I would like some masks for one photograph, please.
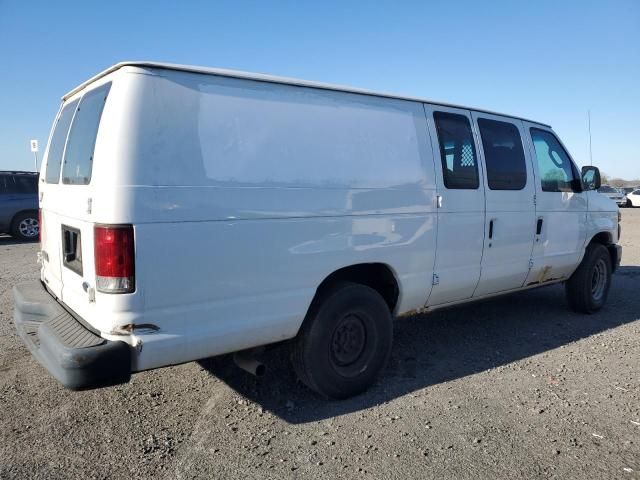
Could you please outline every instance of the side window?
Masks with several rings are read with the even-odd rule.
[[[445,187],[449,189],[475,189],[479,187],[477,159],[469,118],[463,115],[440,112],[433,112],[434,119],[438,136]]]
[[[18,176],[10,174],[5,176],[5,183],[6,193],[12,194],[16,194],[23,193],[21,186],[20,179]]]
[[[64,184],[87,185],[91,179],[94,149],[100,121],[104,105],[110,88],[110,84],[106,84],[84,94],[79,104],[69,133],[63,163],[62,180]]]
[[[7,194],[12,192],[10,188],[10,187],[12,180],[10,176],[6,175],[0,175],[0,193]]]
[[[67,136],[70,124],[78,102],[78,99],[64,106],[60,115],[56,123],[49,147],[46,164],[46,172],[45,179],[46,183],[52,183],[57,184],[59,181],[62,157]]]
[[[16,193],[25,194],[33,194],[37,193],[37,180],[36,176],[27,176],[20,175],[13,177],[16,184]]]
[[[511,123],[486,119],[477,119],[482,142],[487,172],[488,187],[492,190],[520,190],[524,188],[527,180],[526,163],[521,138],[517,127]]]
[[[577,186],[579,183],[579,176],[569,156],[554,135],[548,131],[532,128],[530,131],[536,154],[541,185],[543,191],[552,192],[568,192],[581,191]]]

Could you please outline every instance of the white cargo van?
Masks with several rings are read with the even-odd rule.
[[[116,64],[65,95],[49,140],[39,184],[41,216],[41,282],[15,286],[15,325],[32,354],[62,383],[73,390],[127,382],[131,373],[233,352],[242,367],[260,373],[261,365],[251,359],[254,348],[290,339],[293,366],[303,382],[326,397],[341,398],[366,390],[383,367],[391,349],[393,317],[565,281],[569,305],[579,312],[592,313],[605,304],[612,274],[620,260],[618,209],[615,203],[594,191],[601,185],[597,168],[584,167],[581,174],[550,126],[516,117],[418,99],[241,72],[143,62]]]

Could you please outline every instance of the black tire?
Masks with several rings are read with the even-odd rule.
[[[584,258],[578,268],[566,283],[566,293],[567,299],[572,309],[576,312],[590,314],[600,310],[606,302],[611,283],[612,267],[611,262],[611,258],[607,249],[602,244],[592,244],[587,247]]]
[[[39,220],[37,212],[24,212],[15,216],[12,222],[11,233],[14,237],[27,241],[34,241],[39,239]]]
[[[333,399],[342,399],[361,393],[371,386],[387,362],[391,349],[393,333],[393,320],[387,304],[378,292],[366,286],[353,283],[341,283],[327,291],[315,300],[293,344],[292,353],[292,361],[294,369],[299,379],[310,388],[325,397]]]

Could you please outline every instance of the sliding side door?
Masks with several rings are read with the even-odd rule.
[[[432,306],[455,302],[471,298],[479,280],[484,235],[485,215],[485,203],[483,183],[483,172],[479,165],[477,153],[478,149],[474,139],[471,115],[469,111],[425,104],[425,110],[428,121],[436,169],[437,207],[438,221],[436,255],[432,291],[426,305]]]

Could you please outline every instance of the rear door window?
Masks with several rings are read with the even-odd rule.
[[[517,127],[511,123],[486,119],[478,119],[478,124],[481,136],[487,170],[488,187],[492,190],[520,190],[525,187],[527,179],[525,157],[521,138]]]
[[[437,131],[440,149],[444,184],[447,189],[477,189],[479,186],[477,161],[475,147],[469,119],[464,115],[441,112],[433,112],[434,119]]]
[[[58,118],[50,143],[47,158],[45,179],[46,183],[52,183],[57,184],[59,181],[62,158],[69,128],[76,108],[80,100],[76,100],[64,106]]]
[[[104,106],[111,84],[109,83],[87,92],[82,98],[77,108],[70,130],[64,155],[62,178],[64,184],[86,185],[90,183],[92,171],[94,150],[100,120]]]

